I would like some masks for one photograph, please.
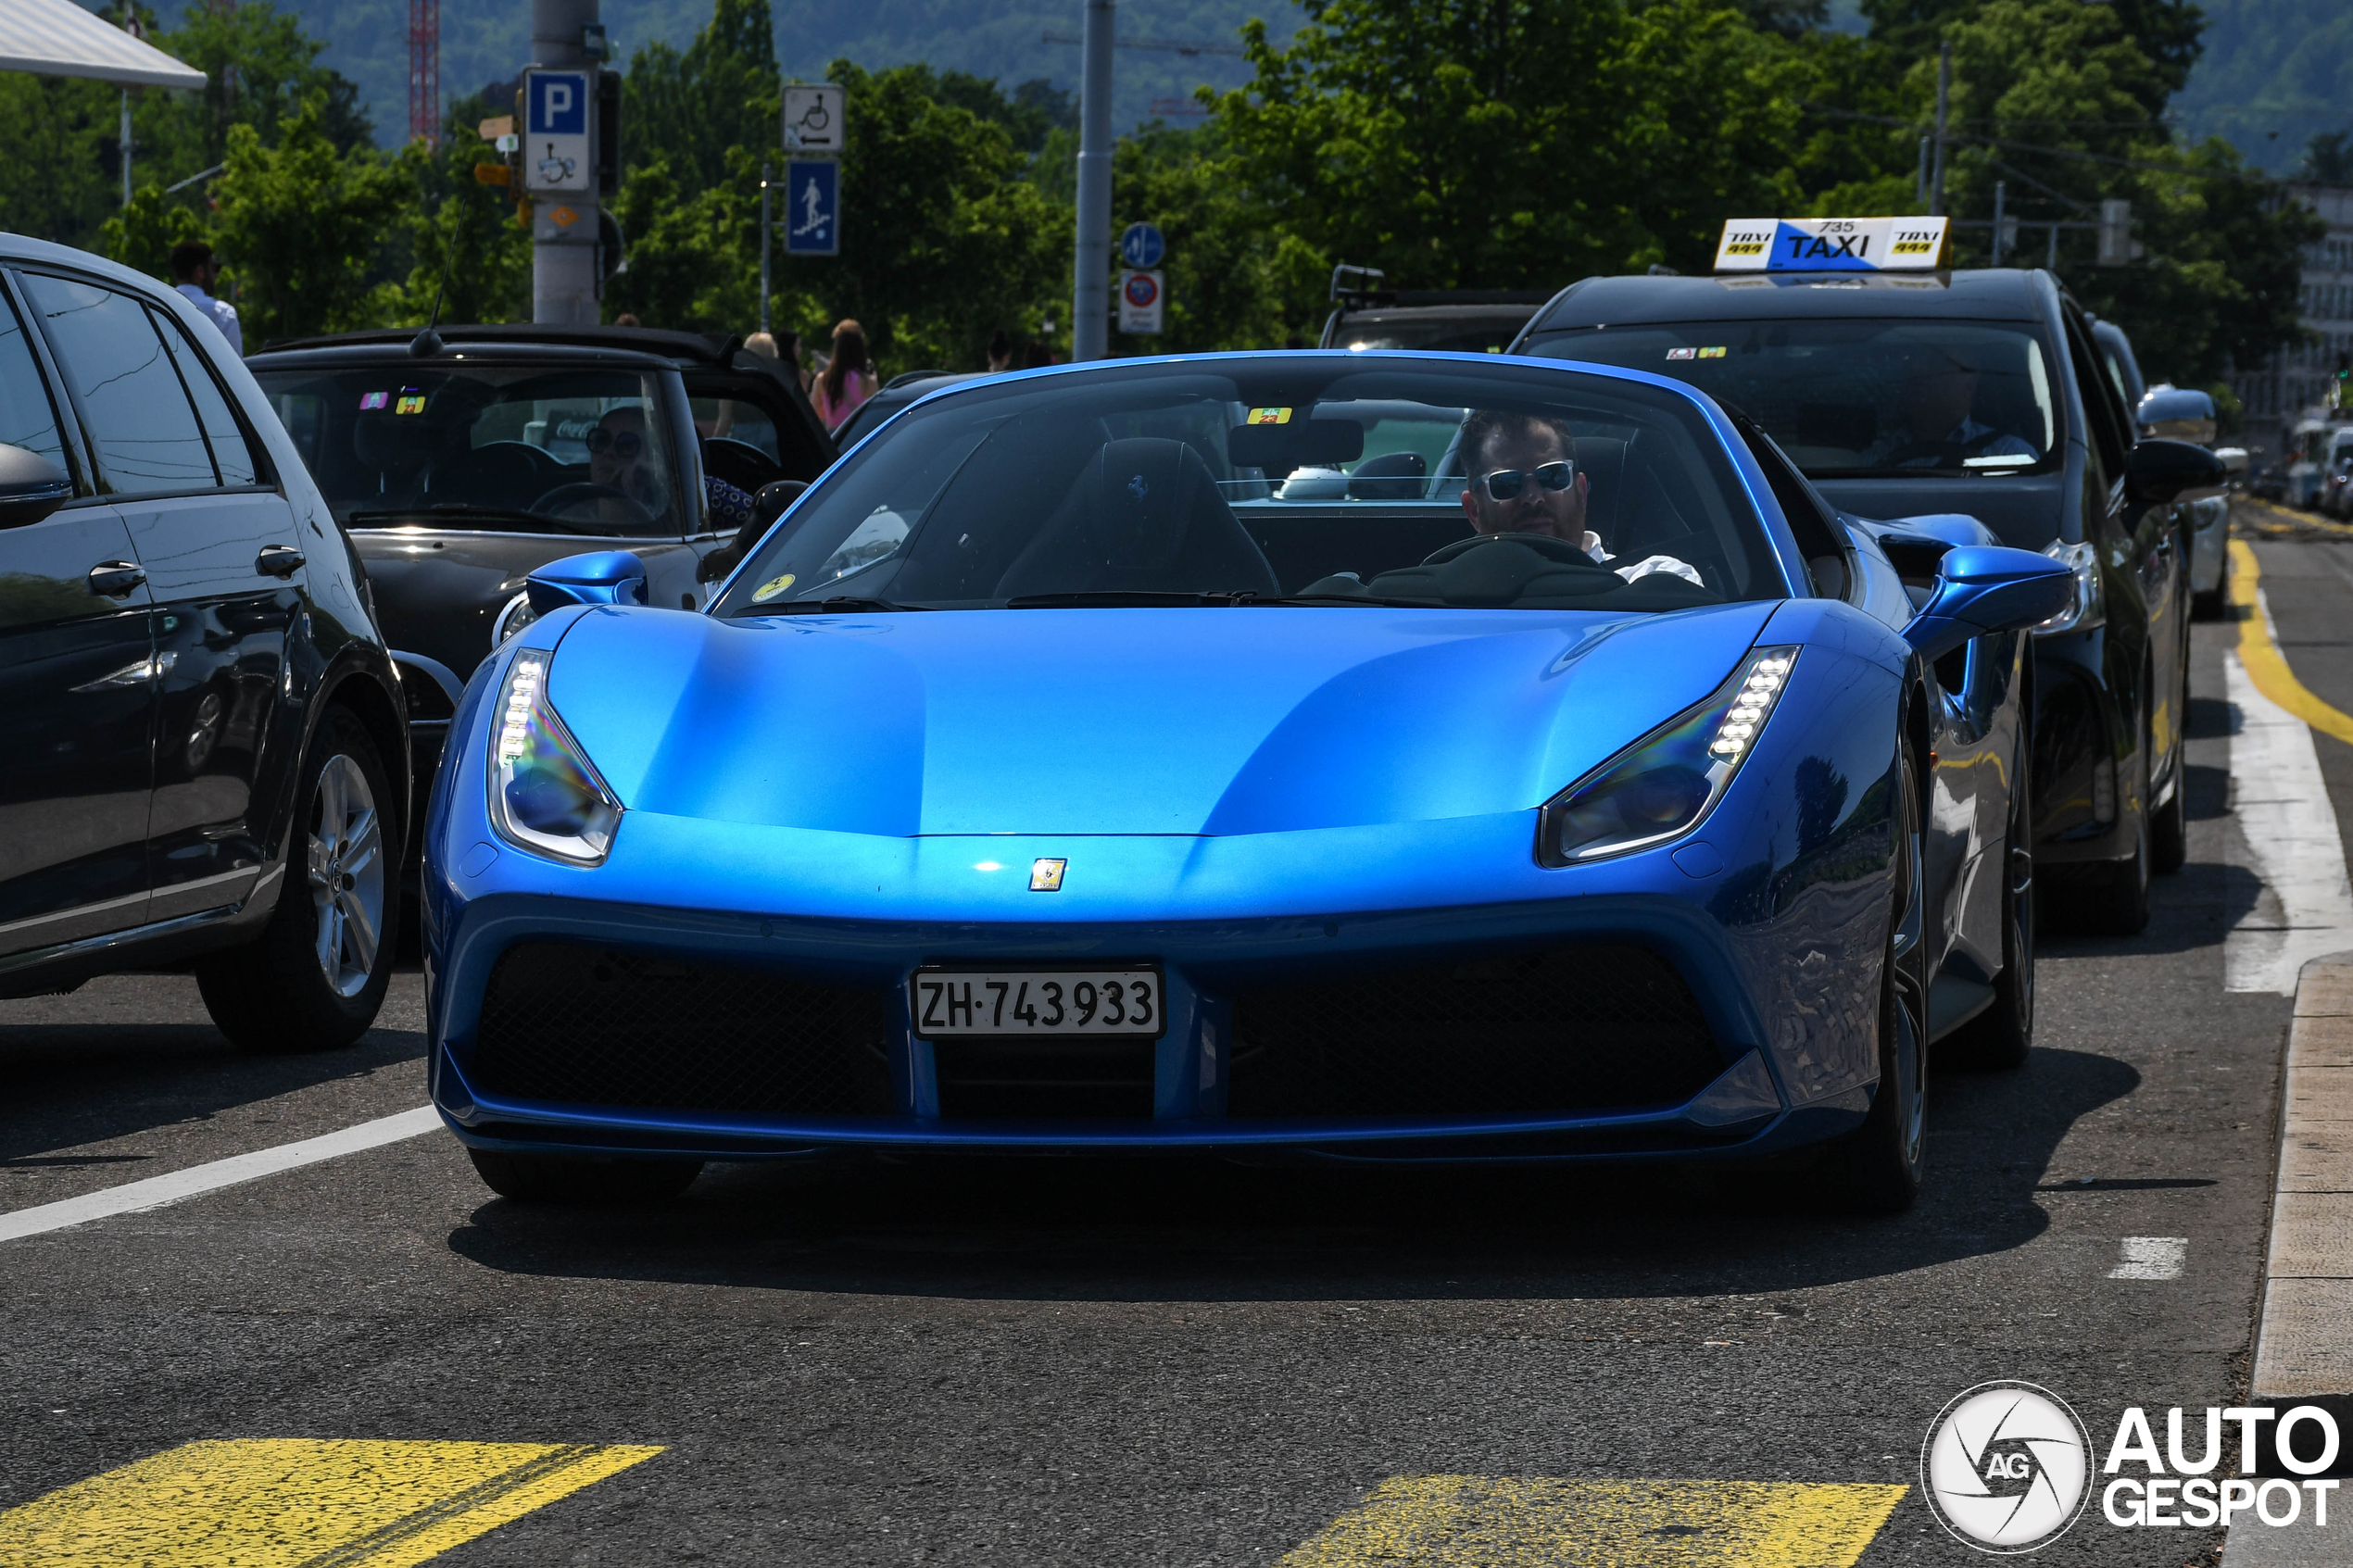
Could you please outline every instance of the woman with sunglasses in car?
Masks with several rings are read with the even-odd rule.
[[[587,436],[590,481],[615,493],[597,499],[595,522],[613,532],[625,533],[667,511],[667,484],[648,437],[646,415],[639,406],[623,405],[606,411]],[[724,533],[751,521],[754,498],[738,487],[714,476],[705,476],[705,489],[711,527]]]

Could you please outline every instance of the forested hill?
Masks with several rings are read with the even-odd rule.
[[[2264,169],[2288,174],[2313,135],[2353,126],[2353,6],[2345,0],[2200,0],[2208,21],[2204,56],[2173,109],[2184,130],[2196,136],[2221,133]],[[1078,64],[1076,46],[1043,43],[1045,31],[1076,34],[1082,19],[1080,0],[776,0],[778,57],[787,74],[814,80],[837,55],[872,68],[915,60],[1013,83],[1041,77],[1075,89]],[[406,129],[406,0],[283,0],[313,34],[331,40],[321,62],[356,82],[386,145],[398,142]],[[443,83],[451,98],[510,74],[529,55],[526,0],[497,0],[491,5],[443,6]],[[1117,14],[1123,37],[1233,43],[1243,21],[1264,16],[1275,38],[1286,37],[1299,19],[1293,0],[1123,0]],[[1196,84],[1239,85],[1248,74],[1238,58],[1127,50],[1117,56],[1117,125],[1124,129],[1152,117],[1155,102],[1189,96]],[[710,16],[710,0],[610,0],[603,14],[623,62],[638,47],[657,40],[683,48]],[[1831,25],[1859,31],[1856,0],[1831,0]],[[168,24],[176,23],[179,4],[158,6]]]
[[[2274,174],[2291,174],[2312,137],[2353,127],[2353,6],[2343,0],[2199,0],[2209,22],[2205,53],[2185,90],[2173,102],[2184,130],[2195,135],[2220,134],[2233,142],[2250,161]]]
[[[1042,42],[1046,31],[1076,35],[1083,22],[1079,0],[775,0],[777,57],[787,76],[821,80],[827,61],[843,56],[871,69],[914,60],[1013,83],[1042,77],[1075,90],[1079,64],[1076,46]],[[301,15],[306,30],[330,43],[320,62],[356,82],[384,144],[396,144],[406,133],[407,0],[278,0],[281,8]],[[447,100],[510,76],[530,58],[528,0],[492,0],[489,4],[442,5],[442,82]],[[1120,36],[1238,44],[1239,26],[1253,16],[1265,18],[1274,39],[1289,37],[1299,15],[1291,0],[1122,0],[1117,12]],[[1239,86],[1250,74],[1238,57],[1123,50],[1116,56],[1115,125],[1124,130],[1152,116],[1155,101],[1189,96],[1195,85]],[[711,16],[711,0],[606,0],[601,14],[622,66],[637,48],[659,40],[683,49]],[[178,25],[181,2],[157,7],[166,25]]]

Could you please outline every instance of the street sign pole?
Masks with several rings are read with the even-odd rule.
[[[532,0],[534,69],[522,80],[522,171],[533,211],[533,321],[552,324],[595,324],[599,319],[599,233],[597,136],[598,76],[604,42],[598,0]]]
[[[1103,358],[1108,354],[1112,171],[1112,89],[1114,6],[1112,0],[1087,0],[1084,23],[1081,98],[1081,143],[1076,163],[1076,229],[1074,285],[1073,360],[1081,362]]]

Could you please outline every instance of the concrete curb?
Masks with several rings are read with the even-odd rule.
[[[2299,971],[2282,1097],[2282,1117],[2272,1217],[2251,1392],[2257,1402],[2353,1395],[2353,952],[2311,959]]]

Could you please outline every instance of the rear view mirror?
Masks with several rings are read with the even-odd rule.
[[[2075,592],[2075,572],[2069,564],[2039,553],[2003,546],[1974,546],[1950,549],[1943,558],[1931,595],[1903,633],[1907,643],[1931,660],[1979,635],[2007,631],[2020,631],[2042,623],[2069,607]]]
[[[1365,427],[1346,420],[1312,420],[1296,423],[1251,423],[1229,428],[1227,458],[1236,467],[1259,469],[1273,477],[1304,467],[1326,467],[1356,460],[1364,454]],[[1274,410],[1289,415],[1289,409]]]
[[[2218,490],[2227,482],[2228,470],[2222,459],[2207,448],[2183,441],[2156,437],[2142,440],[2132,448],[2126,466],[2127,493],[2133,500],[2151,504],[2169,503],[2195,490]]]
[[[0,443],[0,527],[20,526],[43,520],[72,496],[70,477],[54,463],[20,446]]]
[[[533,610],[541,616],[567,605],[642,605],[648,602],[647,571],[640,558],[628,551],[601,551],[571,556],[547,563],[529,574],[526,583],[526,593]]]

